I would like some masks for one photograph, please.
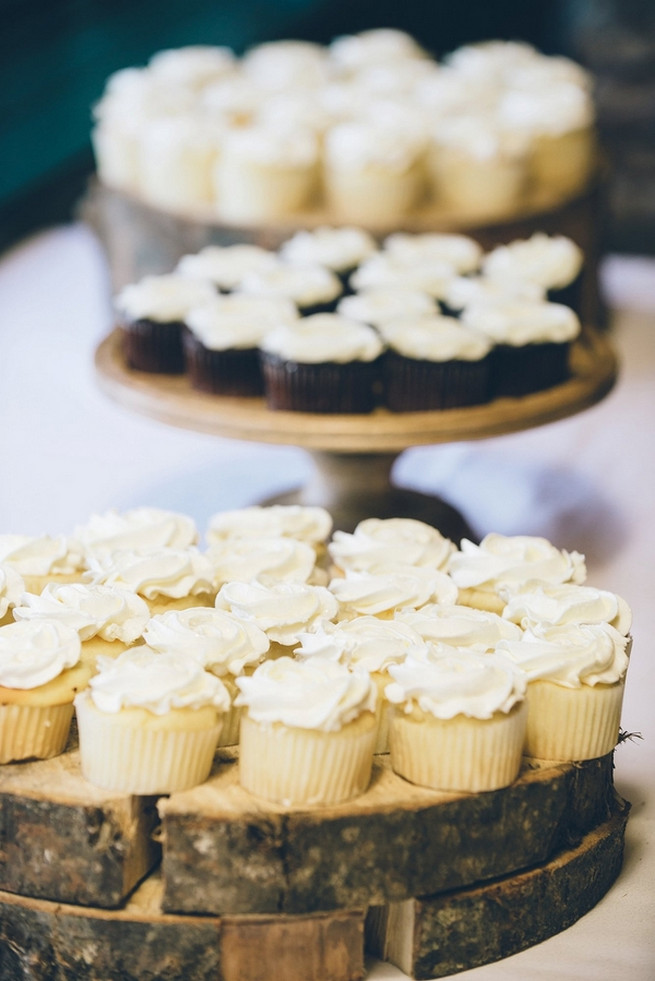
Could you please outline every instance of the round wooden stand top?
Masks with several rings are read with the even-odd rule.
[[[590,407],[604,398],[614,385],[618,368],[616,356],[606,337],[594,328],[585,328],[572,350],[570,379],[558,386],[523,397],[498,399],[485,405],[428,412],[393,413],[381,408],[368,415],[317,414],[268,410],[263,399],[216,396],[193,390],[187,377],[143,373],[127,368],[123,356],[120,330],[116,329],[102,341],[96,351],[95,362],[100,387],[109,396],[124,407],[174,426],[241,440],[293,445],[310,450],[349,454],[397,453],[411,446],[480,439],[532,428],[564,418]]]

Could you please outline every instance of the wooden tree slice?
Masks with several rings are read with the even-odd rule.
[[[567,928],[596,905],[618,876],[622,863],[625,829],[629,808],[625,801],[617,801],[613,817],[588,833],[577,846],[563,851],[546,863],[530,870],[485,885],[371,909],[367,919],[367,947],[371,953],[394,964],[415,979],[438,978],[498,960],[530,947]]]
[[[152,832],[159,822],[154,797],[134,797],[104,791],[94,787],[81,777],[77,748],[52,759],[0,766],[0,889],[67,902],[107,907],[118,906],[139,881],[159,860],[161,848],[153,839]]]
[[[161,882],[155,874],[143,883],[122,910],[112,911],[48,902],[0,892],[0,977],[5,981],[151,981],[354,981],[364,978],[364,910],[350,910],[296,917],[191,917],[166,915],[161,912]]]
[[[371,785],[365,794],[337,806],[287,809],[255,799],[239,786],[237,765],[224,762],[205,784],[159,801],[163,833],[164,910],[187,913],[297,913],[380,904],[476,883],[548,860],[554,853],[606,818],[613,800],[612,755],[580,764],[524,765],[519,779],[509,788],[482,794],[446,794],[414,786],[392,773],[388,757],[376,757]]]

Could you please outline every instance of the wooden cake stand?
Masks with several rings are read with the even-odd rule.
[[[297,446],[311,453],[316,473],[301,490],[275,499],[277,503],[298,503],[324,506],[332,514],[336,527],[350,531],[363,517],[414,517],[432,524],[456,541],[473,534],[457,511],[436,497],[392,485],[390,477],[392,467],[400,452],[412,446],[481,439],[543,425],[575,414],[599,402],[611,389],[617,377],[617,359],[604,334],[587,327],[573,347],[570,379],[556,387],[524,397],[498,399],[486,405],[429,412],[393,413],[380,409],[368,415],[311,414],[268,410],[262,398],[219,397],[195,391],[185,376],[166,376],[133,371],[126,366],[123,356],[120,330],[116,329],[101,342],[95,360],[100,389],[124,407],[178,427],[236,439]]]

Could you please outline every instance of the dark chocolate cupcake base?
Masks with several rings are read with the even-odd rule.
[[[455,360],[439,362],[409,358],[389,350],[385,355],[384,372],[384,402],[390,410],[396,412],[431,411],[486,403],[490,398],[490,355],[476,361]]]
[[[183,334],[186,329],[182,322],[163,322],[146,319],[136,320],[120,324],[123,334],[123,348],[126,362],[130,368],[144,372],[170,374],[183,374],[185,370],[185,358],[183,344]]]
[[[377,406],[381,376],[381,358],[368,362],[354,362],[342,363],[326,362],[314,364],[287,361],[267,352],[261,352],[261,360],[267,406],[273,410],[327,413],[362,414],[369,413]]]
[[[546,342],[522,345],[518,347],[502,344],[497,345],[492,352],[492,374],[493,384],[492,397],[521,396],[552,387],[567,380],[570,375],[569,362],[570,342],[560,343]]]
[[[210,350],[188,331],[184,337],[187,372],[191,386],[196,389],[212,394],[243,397],[254,397],[263,395],[264,388],[258,348],[242,349]]]

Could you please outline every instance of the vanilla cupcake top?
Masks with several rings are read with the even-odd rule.
[[[482,255],[482,249],[478,242],[466,235],[451,233],[415,233],[395,232],[385,239],[383,245],[385,251],[402,259],[417,260],[427,259],[448,263],[459,274],[470,273],[478,269]]]
[[[329,58],[343,72],[355,72],[372,65],[392,63],[399,60],[427,58],[426,52],[411,35],[398,29],[388,28],[374,28],[357,33],[338,36],[328,45]]]
[[[482,258],[481,266],[485,275],[492,279],[526,280],[536,284],[545,290],[562,288],[574,280],[580,272],[583,262],[583,253],[579,246],[569,237],[561,235],[551,235],[541,232],[535,232],[529,239],[518,239],[493,249]]]
[[[496,590],[502,586],[531,579],[538,579],[553,583],[562,583],[566,582],[583,583],[586,577],[585,557],[576,551],[560,550],[546,539],[538,536],[507,536],[491,532],[477,545],[467,539],[461,539],[460,550],[453,553],[448,564],[448,573],[460,589],[480,587]]]
[[[415,317],[437,313],[437,305],[435,299],[427,292],[416,289],[378,286],[365,288],[341,298],[337,305],[336,312],[344,317],[380,328],[385,324],[400,318]]]
[[[461,319],[463,323],[484,333],[494,342],[517,346],[533,343],[565,343],[573,340],[579,335],[581,327],[577,314],[570,307],[557,303],[530,301],[509,297],[496,302],[472,304],[464,309]]]
[[[203,607],[178,611],[172,610],[152,617],[143,630],[143,637],[147,645],[156,651],[195,660],[206,669],[219,676],[240,674],[246,666],[258,663],[271,646],[268,637],[256,624],[246,621],[227,611]]]
[[[332,530],[333,520],[329,512],[322,507],[297,505],[273,505],[265,507],[254,506],[215,513],[210,519],[206,536],[209,544],[217,543],[228,539],[246,537],[275,537],[282,536],[294,538],[315,545],[325,542]]]
[[[383,672],[392,664],[397,663],[410,655],[419,656],[426,651],[427,644],[410,625],[399,620],[383,620],[373,616],[361,616],[349,621],[324,624],[317,632],[301,634],[299,646],[294,649],[294,657],[303,660],[318,657],[340,662],[351,668],[356,667],[369,672]]]
[[[298,231],[280,246],[279,255],[286,261],[294,263],[322,265],[338,273],[353,268],[378,249],[376,243],[370,234],[361,228],[350,226],[335,227],[320,226],[314,229]]]
[[[113,551],[124,548],[135,549],[168,547],[185,548],[198,542],[198,530],[191,516],[169,510],[151,507],[138,507],[122,512],[112,508],[100,514],[93,514],[85,523],[74,527],[72,538],[87,555]]]
[[[570,623],[608,623],[625,636],[629,633],[632,622],[632,613],[626,601],[612,592],[586,585],[567,583],[556,584],[534,580],[500,589],[501,595],[507,602],[502,616],[528,630],[538,624],[558,626]]]
[[[283,581],[306,583],[315,576],[316,550],[309,544],[293,538],[281,537],[259,537],[231,538],[219,543],[210,545],[205,553],[214,572],[214,581],[218,586],[230,581],[257,582],[268,585]]]
[[[285,646],[296,644],[301,633],[318,629],[323,623],[336,617],[339,607],[336,597],[325,587],[301,583],[283,582],[268,586],[261,583],[228,582],[221,587],[215,601],[216,608],[228,610],[247,621],[254,623],[267,634],[270,640]]]
[[[56,620],[69,626],[78,632],[81,642],[97,636],[107,641],[119,641],[129,645],[138,639],[150,616],[150,611],[146,602],[130,589],[96,584],[59,584],[47,583],[40,595],[26,593],[23,597],[23,605],[17,606],[14,612],[15,619],[23,621]]]
[[[77,631],[58,620],[40,619],[39,620],[14,622],[0,627],[0,685],[14,689],[35,689],[58,677],[62,672],[77,665],[80,659],[81,643]]]
[[[143,644],[125,651],[115,659],[101,657],[97,660],[99,668],[82,697],[89,697],[100,712],[117,713],[123,709],[136,707],[145,709],[156,715],[164,715],[175,709],[196,709],[211,705],[223,713],[230,708],[230,696],[225,686],[216,675],[204,670],[201,664],[191,658],[183,658],[175,654],[157,652]]]
[[[339,619],[344,620],[363,615],[385,616],[391,617],[395,611],[405,607],[419,608],[431,602],[456,603],[458,590],[453,580],[444,573],[433,569],[416,566],[397,565],[392,571],[375,574],[346,571],[344,578],[333,578],[328,587],[339,602]]]
[[[503,162],[524,164],[529,152],[529,140],[518,131],[503,128],[493,113],[481,112],[458,116],[451,116],[438,120],[431,133],[431,140],[438,153],[440,149],[451,150],[479,162],[493,162],[498,160]]]
[[[11,564],[0,564],[0,618],[4,617],[10,609],[18,605],[25,590],[25,584],[21,576]]]
[[[321,658],[298,661],[288,656],[262,663],[250,677],[240,677],[235,682],[241,691],[234,701],[237,706],[245,706],[248,714],[255,722],[265,725],[281,724],[289,727],[330,732],[338,731],[366,711],[372,712],[375,708],[376,690],[367,672],[348,669],[345,665]]]
[[[265,92],[276,92],[290,90],[300,87],[305,89],[317,87],[325,83],[329,71],[326,48],[316,43],[293,39],[286,39],[261,43],[248,49],[241,60],[244,74],[251,79]]]
[[[419,317],[398,319],[379,326],[379,330],[390,349],[408,358],[438,362],[457,361],[480,361],[488,355],[494,343],[489,336],[474,327],[470,327],[454,317],[436,314]]]
[[[276,265],[275,256],[271,251],[255,245],[246,243],[240,243],[226,246],[209,245],[196,252],[182,256],[177,265],[175,272],[180,275],[191,278],[210,281],[218,288],[225,291],[237,288],[246,273],[264,271]]]
[[[379,167],[393,172],[404,173],[422,158],[426,145],[426,139],[418,127],[397,127],[369,118],[358,118],[335,124],[324,135],[324,156],[325,166],[335,171]]]
[[[172,86],[188,86],[195,89],[202,88],[209,83],[232,73],[236,66],[236,57],[230,47],[206,45],[190,45],[177,48],[161,50],[152,55],[147,65],[153,77],[167,82]]]
[[[393,681],[385,687],[385,694],[389,701],[402,707],[407,714],[416,708],[439,719],[451,719],[459,715],[480,719],[489,719],[497,712],[507,713],[525,697],[526,680],[510,659],[497,654],[479,653],[469,649],[435,648],[429,660],[410,658],[388,668]]]
[[[215,289],[211,282],[171,273],[160,275],[147,275],[138,282],[125,286],[115,298],[115,304],[118,314],[132,320],[147,319],[163,323],[183,321],[191,308],[215,296]]]
[[[435,569],[444,569],[450,556],[455,550],[455,545],[435,528],[419,520],[408,518],[393,518],[387,519],[369,518],[359,522],[352,534],[338,530],[334,532],[328,547],[328,552],[332,560],[339,568],[371,573],[392,570],[399,565],[418,566]]]
[[[83,557],[75,541],[63,535],[52,537],[48,535],[34,536],[15,534],[0,535],[0,563],[12,567],[21,577],[78,573],[84,569]]]
[[[555,626],[542,624],[525,631],[520,641],[500,640],[496,649],[512,660],[521,670],[529,681],[546,680],[568,688],[580,688],[583,684],[591,686],[598,684],[612,685],[622,680],[628,668],[627,638],[607,623],[581,624],[573,623]]]
[[[595,110],[592,96],[585,86],[566,80],[551,79],[548,83],[540,87],[532,86],[528,88],[513,87],[501,95],[498,106],[498,116],[503,125],[518,130],[524,130],[531,135],[560,136],[568,132],[588,128],[594,120]]]
[[[317,165],[319,158],[319,144],[315,133],[310,129],[296,129],[276,127],[270,124],[252,122],[249,126],[233,128],[226,130],[221,153],[223,159],[228,157],[248,163],[254,163],[260,166],[310,168]]]
[[[163,547],[155,549],[122,549],[91,557],[90,568],[94,582],[111,586],[115,585],[124,587],[138,593],[147,600],[153,600],[158,597],[179,598],[213,592],[213,569],[208,559],[193,547],[186,548]]]
[[[256,348],[268,331],[283,324],[294,322],[298,317],[298,311],[291,301],[281,297],[270,297],[242,294],[218,296],[191,310],[186,319],[186,325],[194,336],[209,350],[247,349]]]
[[[437,299],[443,296],[449,282],[456,274],[454,266],[450,262],[428,258],[419,258],[395,255],[385,252],[378,252],[363,262],[350,278],[350,284],[356,291],[381,286],[387,288],[402,288],[422,291]]]
[[[399,610],[395,616],[398,622],[410,627],[427,642],[450,645],[459,648],[470,648],[481,652],[493,650],[495,646],[501,639],[520,640],[522,635],[521,628],[495,613],[455,604],[429,604],[418,610],[410,609]]]
[[[309,307],[315,304],[332,302],[342,293],[342,286],[338,277],[330,270],[318,264],[304,264],[285,262],[276,258],[275,264],[265,270],[253,271],[244,275],[238,288],[245,293],[291,299],[299,308]]]
[[[282,359],[302,363],[345,363],[353,361],[371,362],[380,356],[384,348],[380,335],[368,325],[353,321],[339,315],[326,313],[308,316],[292,324],[277,328],[268,333],[261,342],[261,350]]]

